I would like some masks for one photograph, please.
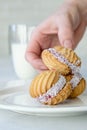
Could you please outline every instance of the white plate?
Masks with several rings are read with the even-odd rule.
[[[86,92],[79,97],[75,99],[71,100],[67,100],[64,102],[58,105],[54,106],[48,106],[40,104],[39,102],[29,96],[28,90],[28,86],[30,85],[25,85],[25,82],[23,81],[13,81],[9,82],[6,82],[0,83],[0,109],[4,109],[13,111],[25,114],[33,115],[48,116],[68,116],[75,115],[86,114],[87,112],[87,96]]]

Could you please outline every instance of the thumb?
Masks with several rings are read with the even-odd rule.
[[[72,25],[68,18],[67,19],[64,15],[64,17],[60,18],[60,20],[58,20],[58,35],[59,41],[61,45],[67,48],[69,48],[73,49],[74,41],[74,33]]]

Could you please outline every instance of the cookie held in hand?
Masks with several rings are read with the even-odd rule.
[[[48,69],[52,70],[56,70],[61,74],[65,75],[70,73],[74,73],[74,72],[79,70],[79,68],[81,65],[81,61],[80,59],[74,51],[70,49],[62,47],[63,46],[57,46],[53,48],[45,49],[42,53],[42,59],[44,63],[48,68]]]

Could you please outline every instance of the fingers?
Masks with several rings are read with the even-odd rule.
[[[78,5],[68,3],[68,5],[66,2],[65,6],[64,4],[62,10],[63,14],[61,16],[61,11],[60,13],[57,20],[58,30],[58,35],[61,46],[62,45],[67,48],[71,48],[74,49],[75,41],[75,29],[76,31],[78,27],[81,22],[82,18],[81,20],[81,14],[77,6]]]
[[[39,71],[47,70],[48,69],[43,63],[40,57],[35,54],[35,53],[31,51],[30,53],[30,51],[26,51],[25,57],[26,59],[33,67]]]
[[[64,14],[63,16],[59,16],[61,17],[57,20],[58,28],[58,34],[59,40],[61,45],[67,48],[73,48],[74,40],[74,32],[72,24],[68,16],[67,15],[65,16]]]
[[[47,68],[43,63],[41,59],[41,47],[39,41],[36,39],[40,39],[38,38],[40,37],[38,32],[36,30],[35,32],[32,36],[31,40],[30,40],[26,50],[25,57],[28,62],[36,69],[39,71],[47,70]]]
[[[26,58],[28,62],[32,64],[33,67],[39,71],[47,70],[48,69],[43,63],[39,56],[38,56],[32,52],[26,52]]]
[[[46,70],[48,69],[44,64],[41,59],[41,54],[43,50],[52,46],[52,39],[54,39],[56,41],[55,39],[58,39],[53,37],[55,36],[54,35],[52,35],[56,33],[57,35],[57,28],[55,33],[55,23],[54,23],[51,21],[55,19],[51,19],[53,18],[51,17],[45,21],[36,28],[33,32],[31,36],[31,38],[28,45],[25,56],[26,60],[36,69],[40,71]]]

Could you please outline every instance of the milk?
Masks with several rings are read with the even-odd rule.
[[[34,78],[35,75],[37,75],[37,71],[32,67],[30,63],[28,63],[25,59],[25,53],[27,45],[28,44],[23,43],[25,44],[21,43],[22,44],[18,43],[12,43],[11,48],[12,52],[12,56],[14,68],[17,75],[17,76],[21,79],[27,80],[25,79],[30,79]]]

